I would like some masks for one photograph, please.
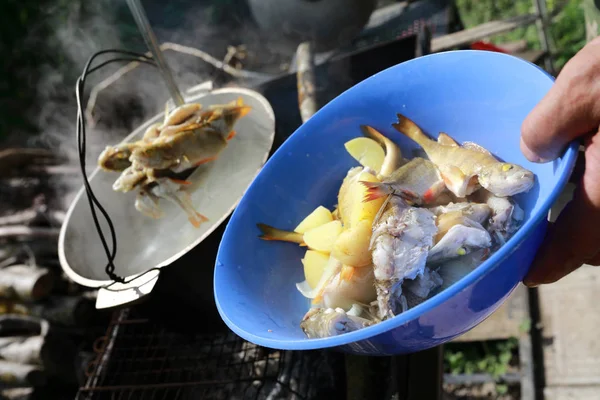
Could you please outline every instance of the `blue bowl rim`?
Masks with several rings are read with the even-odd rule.
[[[359,330],[332,337],[308,339],[308,338],[285,340],[264,338],[242,329],[229,319],[220,304],[216,283],[219,267],[219,257],[230,233],[231,227],[237,216],[237,209],[246,202],[246,194],[240,201],[225,230],[218,249],[214,274],[214,296],[218,311],[225,324],[235,333],[245,340],[264,347],[286,350],[310,350],[342,346],[375,337],[405,325],[441,305],[492,271],[522,243],[527,239],[543,218],[547,218],[550,209],[566,185],[575,165],[579,149],[579,141],[572,141],[559,157],[561,166],[566,166],[548,197],[544,200],[538,211],[498,250],[474,270],[449,287],[418,305],[393,318]],[[537,69],[553,82],[555,78],[539,66],[517,57],[503,53],[480,50],[453,50],[427,55],[406,61],[381,71],[351,87],[320,109],[317,114],[327,113],[330,107],[341,95],[354,90],[363,85],[367,85],[379,75],[400,65],[413,63],[425,58],[439,57],[452,53],[486,54],[492,57],[509,58],[517,62],[524,63]],[[304,130],[310,130],[314,118],[311,118],[292,133],[267,162],[259,173],[270,167],[270,164],[277,164],[281,158],[300,136],[298,133]],[[257,181],[256,177],[245,193],[252,191]]]

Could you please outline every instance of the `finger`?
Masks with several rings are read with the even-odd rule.
[[[591,131],[596,131],[600,118],[600,104],[598,100],[600,93],[600,72],[597,67],[600,63],[600,37],[588,44],[567,63],[556,80],[553,86],[546,95],[527,117],[522,124],[521,151],[532,162],[546,162],[557,158],[568,143]]]
[[[586,161],[584,174],[572,200],[558,217],[556,221],[549,229],[545,239],[524,282],[528,286],[535,286],[555,282],[578,268],[583,264],[597,261],[597,258],[600,248],[600,135],[595,135],[585,152]]]

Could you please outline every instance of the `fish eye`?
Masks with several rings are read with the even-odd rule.
[[[505,172],[509,171],[509,170],[513,169],[513,165],[511,164],[504,164],[502,167],[502,171]]]

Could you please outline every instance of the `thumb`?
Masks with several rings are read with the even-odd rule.
[[[600,67],[600,37],[589,43],[566,64],[556,80],[553,86],[546,95],[527,117],[522,124],[521,151],[531,162],[545,162],[550,161],[558,157],[568,143],[592,131],[596,132],[600,118]]]

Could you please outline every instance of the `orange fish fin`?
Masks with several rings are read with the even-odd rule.
[[[232,139],[236,136],[237,132],[233,130],[232,130],[229,134],[226,139],[228,141]]]
[[[217,159],[217,156],[213,156],[213,157],[206,158],[199,161],[195,163],[194,162],[194,166],[199,166],[215,160]]]
[[[423,200],[426,204],[434,202],[445,190],[446,188],[444,181],[439,181],[439,182],[431,186],[423,195]]]
[[[359,182],[367,188],[366,193],[363,199],[364,203],[372,201],[388,195],[389,191],[384,188],[380,183],[374,182],[361,181]]]
[[[187,180],[183,180],[174,178],[168,178],[175,183],[182,185],[189,185],[193,182]]]

